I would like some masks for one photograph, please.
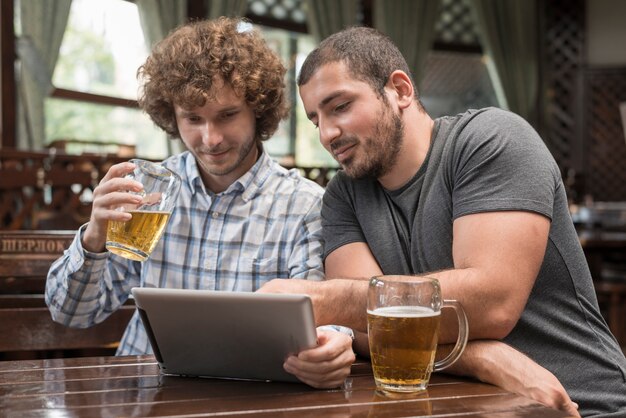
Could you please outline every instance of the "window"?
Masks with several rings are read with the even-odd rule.
[[[46,142],[69,140],[79,144],[69,152],[109,150],[110,142],[134,146],[137,155],[146,158],[166,158],[171,146],[165,134],[153,124],[149,117],[133,106],[138,90],[136,72],[149,53],[145,44],[136,4],[126,0],[73,0],[67,27],[52,81],[58,90],[46,101]],[[468,108],[498,105],[486,68],[467,0],[442,0],[443,10],[437,24],[437,37],[434,48],[427,61],[425,74],[420,83],[419,90],[426,108],[433,117],[458,113]],[[295,83],[298,71],[304,59],[317,43],[307,32],[305,0],[248,0],[248,17],[258,24],[269,44],[282,58],[288,69],[287,80],[289,98],[294,107],[290,118],[282,123],[278,131],[265,145],[269,153],[282,163],[306,167],[327,166],[337,167],[336,163],[319,143],[318,133],[306,117]]]
[[[306,16],[304,0],[249,0],[248,17],[256,22],[260,23],[259,27],[270,46],[278,53],[288,70],[286,83],[288,87],[288,94],[294,109],[289,119],[282,123],[277,133],[265,143],[266,151],[279,161],[288,165],[294,165],[302,167],[337,167],[338,165],[328,152],[324,150],[319,141],[318,132],[306,116],[303,105],[297,91],[296,81],[299,70],[306,56],[315,48],[316,43],[313,37],[306,33]]]
[[[276,134],[265,143],[265,150],[278,160],[288,165],[295,165],[303,167],[316,167],[337,166],[336,162],[327,151],[326,152],[319,142],[318,132],[306,116],[305,110],[297,91],[296,80],[300,68],[305,58],[314,48],[316,44],[312,36],[305,34],[262,26],[259,27],[268,43],[279,55],[287,69],[287,80],[288,96],[293,109],[289,119],[282,122]]]
[[[102,143],[107,144],[117,143],[134,146],[137,155],[146,158],[165,158],[168,154],[166,135],[152,123],[148,116],[132,106],[120,106],[102,103],[86,103],[79,98],[74,98],[72,92],[80,92],[122,99],[136,100],[138,88],[136,77],[137,70],[149,54],[142,32],[137,7],[132,2],[121,0],[94,1],[90,0],[73,0],[66,30],[53,76],[53,85],[64,92],[62,99],[57,93],[45,101],[46,124],[46,143],[58,140],[72,140],[76,143],[74,149],[70,144],[67,152],[103,151]]]
[[[490,106],[498,106],[498,101],[485,62],[478,36],[476,27],[468,0],[442,0],[441,7],[441,13],[436,23],[436,37],[433,49],[428,56],[424,72],[419,88],[421,99],[427,111],[433,118],[445,115],[454,115],[470,108],[480,108]]]

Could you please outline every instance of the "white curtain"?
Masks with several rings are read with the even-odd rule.
[[[428,54],[431,49],[435,34],[435,25],[441,10],[441,0],[387,0],[383,1],[377,0],[374,4],[374,27],[389,36],[398,47],[404,56],[413,74],[415,82],[419,85],[419,81],[423,78],[423,72]]]
[[[330,35],[343,29],[357,24],[358,0],[306,0],[307,14],[307,22],[309,31],[319,42]]]
[[[23,149],[42,149],[45,144],[45,125],[44,100],[53,89],[52,76],[58,57],[70,10],[71,0],[42,1],[38,0],[20,0],[20,10],[22,33],[17,40],[16,48],[19,60],[20,68],[17,73],[19,77],[17,85],[18,91],[18,134],[17,147]]]

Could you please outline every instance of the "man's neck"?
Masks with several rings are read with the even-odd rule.
[[[416,111],[407,112],[403,120],[405,126],[403,143],[396,162],[390,171],[387,174],[377,179],[386,190],[394,190],[398,189],[408,182],[417,173],[424,161],[429,151],[434,122],[426,112],[415,109]]]

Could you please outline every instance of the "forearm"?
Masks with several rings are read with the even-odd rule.
[[[485,351],[489,353],[489,345],[482,340],[476,341],[469,341],[463,353],[459,359],[449,367],[445,369],[445,373],[455,374],[454,375],[470,377],[489,383],[496,384],[493,380],[489,378],[489,369],[492,359],[485,359],[486,355]],[[436,361],[439,361],[447,356],[451,351],[454,345],[452,344],[440,344],[437,349],[436,357]],[[498,348],[491,348],[495,351]]]
[[[363,280],[337,279],[333,279],[318,283],[318,291],[311,293],[313,301],[317,325],[333,324],[337,324],[349,327],[357,331],[366,332],[367,328],[367,318],[366,311],[368,282]]]
[[[347,326],[356,331],[366,332],[366,306],[368,282],[360,280],[349,280],[339,279],[319,281],[296,279],[274,279],[262,285],[258,292],[271,293],[287,293],[306,294],[311,297],[316,322],[317,326],[333,324]]]
[[[51,266],[46,282],[45,299],[54,320],[67,326],[83,328],[100,322],[125,302],[128,296],[123,284],[113,280],[112,276],[118,276],[113,271],[107,260],[106,254],[89,255],[84,253],[81,246],[74,240],[68,251]],[[128,279],[132,274],[128,273],[119,276]]]
[[[108,223],[107,221],[99,222],[92,220],[84,227],[84,231],[81,236],[81,241],[82,247],[88,251],[95,253],[100,253],[106,251],[106,232]]]
[[[468,318],[470,340],[494,339],[498,340],[503,338],[510,333],[520,317],[528,297],[523,291],[517,292],[509,286],[501,286],[497,279],[490,276],[489,272],[474,268],[448,270],[424,274],[423,276],[436,278],[440,282],[443,300],[456,300],[460,302]],[[458,321],[452,309],[443,309],[439,338],[440,344],[447,344],[456,342],[458,328]]]
[[[509,345],[498,341],[482,340],[469,342],[461,358],[444,371],[453,374],[472,377],[484,382],[492,384],[534,400],[551,408],[562,410],[573,416],[579,416],[576,404],[572,402],[566,391],[559,381],[552,373]],[[436,355],[442,355],[451,348],[447,346]]]

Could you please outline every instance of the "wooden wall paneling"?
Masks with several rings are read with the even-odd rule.
[[[0,147],[15,147],[16,143],[16,93],[14,64],[15,60],[14,33],[14,7],[13,0],[3,0],[0,4],[0,81],[1,85],[0,96]]]
[[[626,201],[626,143],[619,110],[619,104],[626,101],[626,68],[615,68],[611,69],[587,69],[586,74],[585,126],[586,150],[586,174],[585,190],[596,201]]]
[[[584,177],[583,124],[582,104],[584,91],[583,86],[585,11],[585,4],[583,0],[542,0],[540,6],[542,11],[541,32],[543,51],[541,84],[544,99],[541,115],[541,132],[546,143],[565,177],[569,176],[578,181],[568,192],[571,199],[578,201],[582,199],[583,187],[580,181]]]

